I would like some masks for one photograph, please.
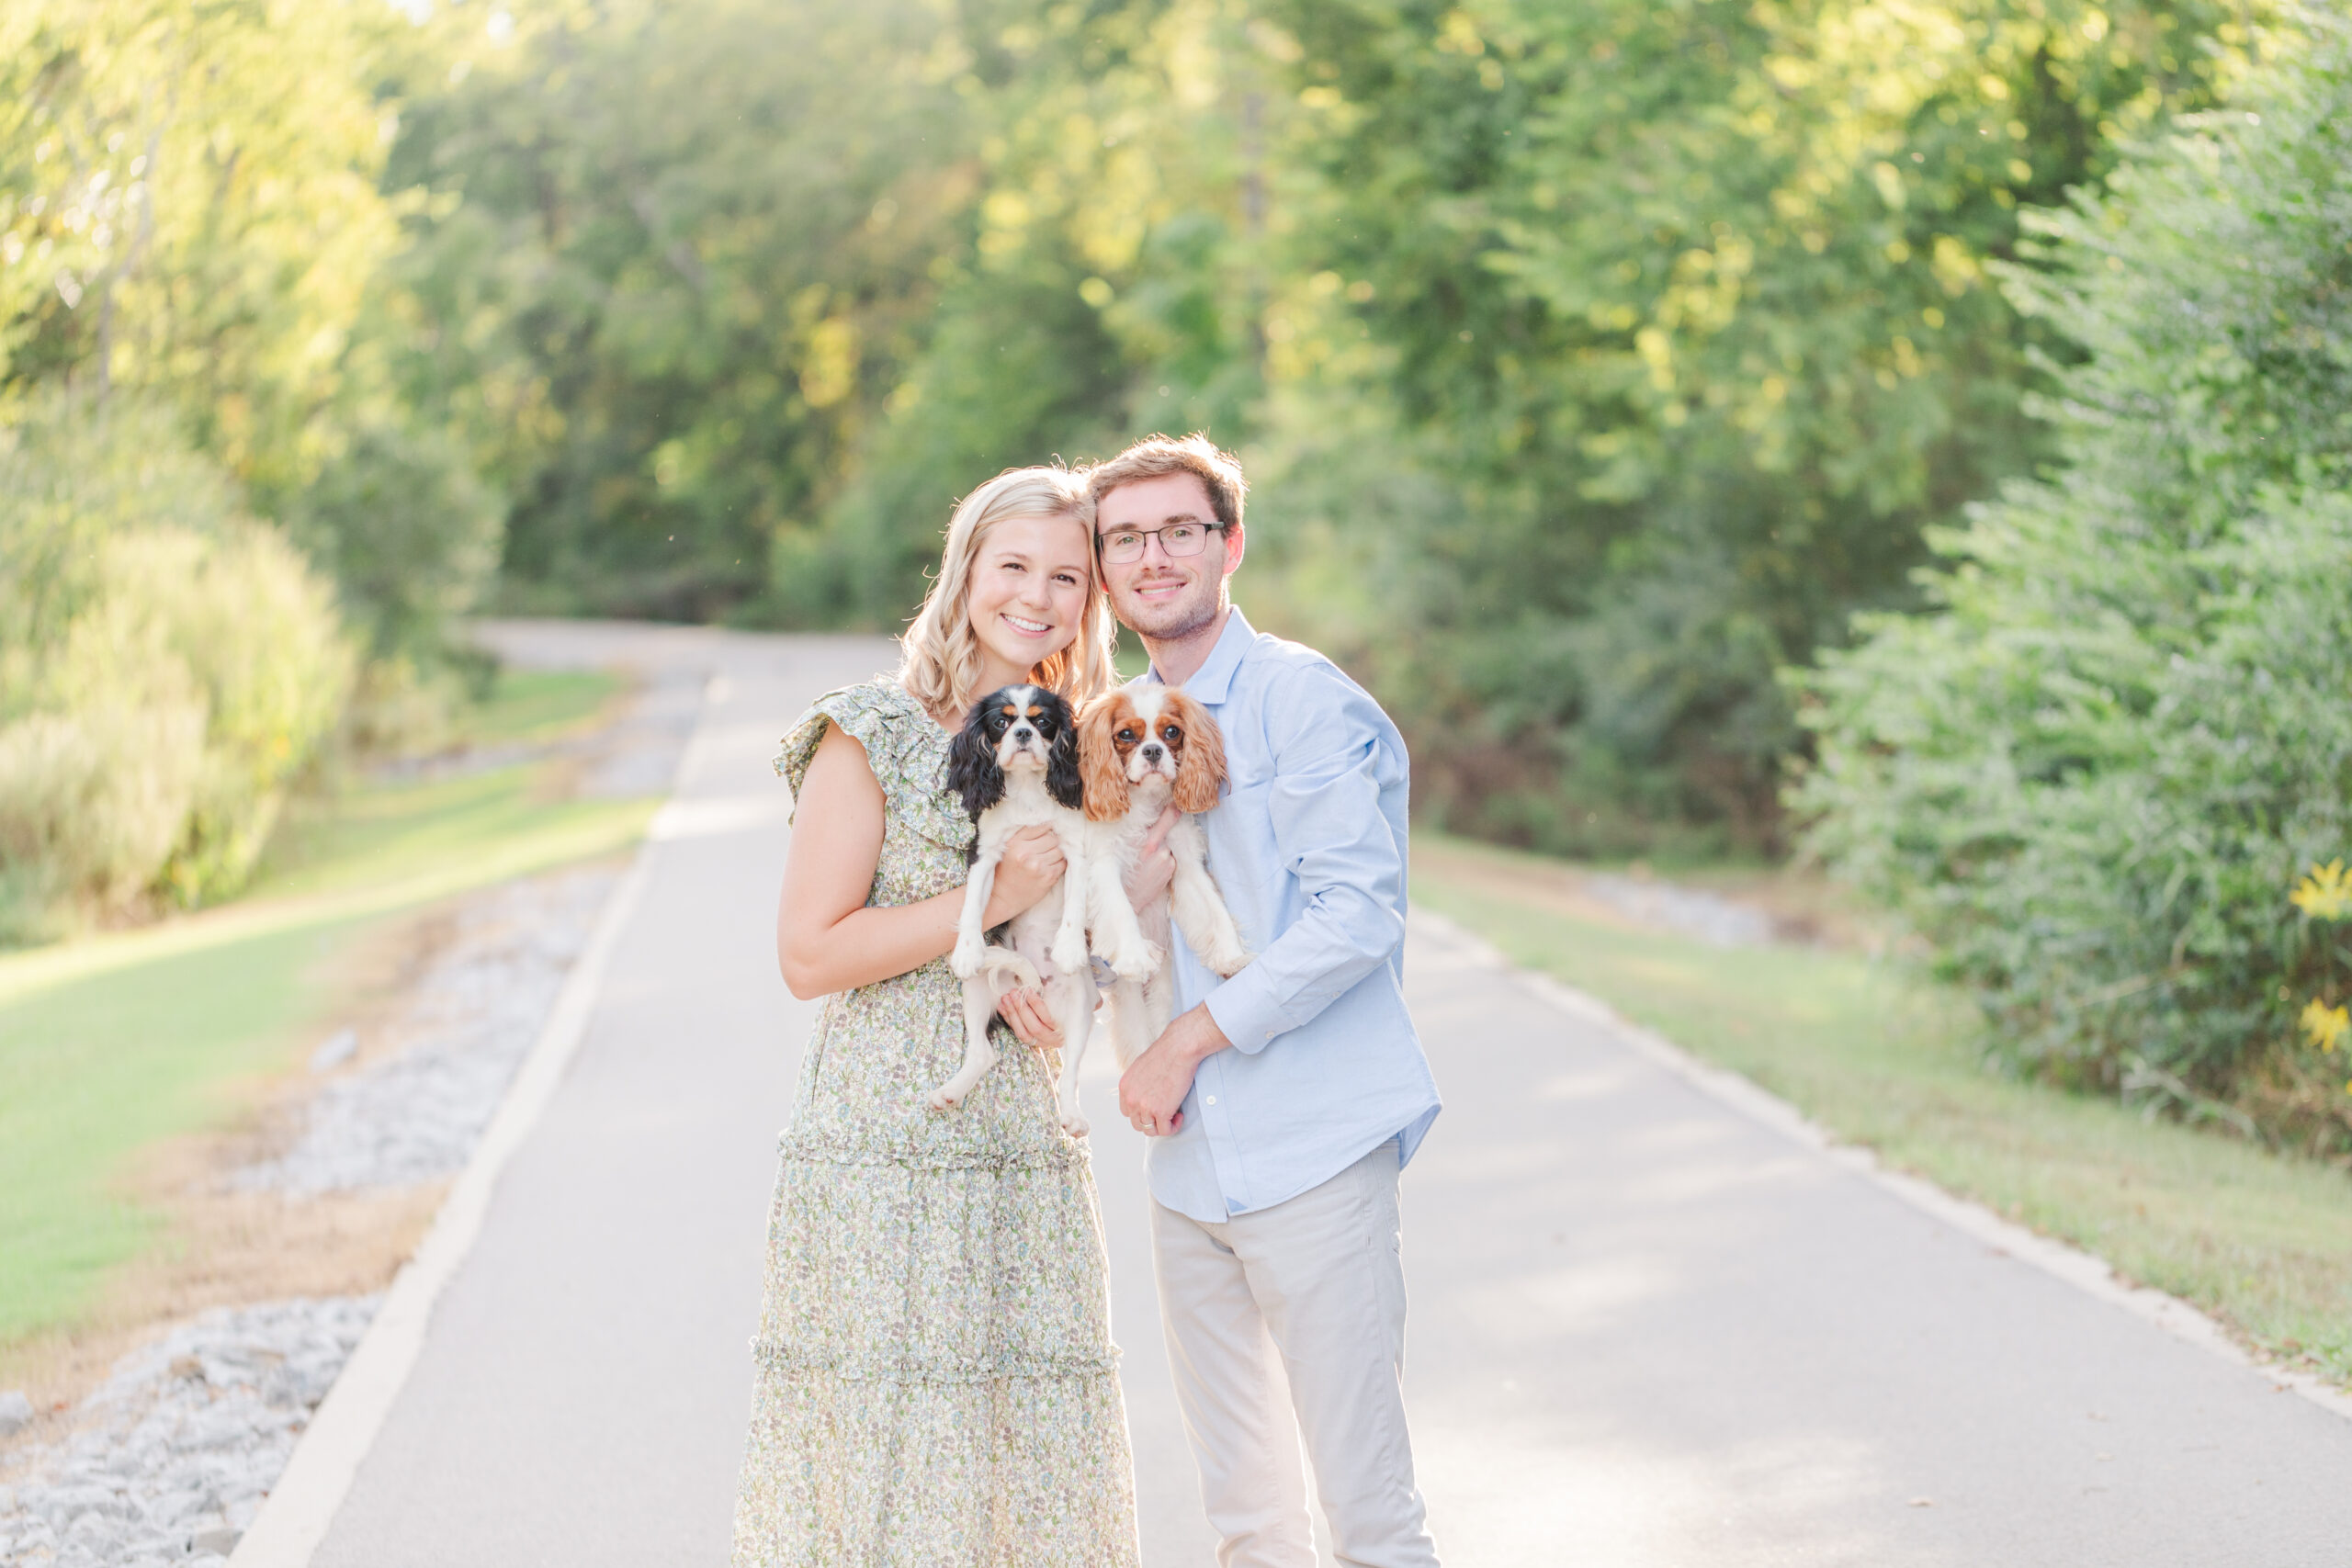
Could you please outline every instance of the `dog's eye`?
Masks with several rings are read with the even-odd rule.
[[[1136,733],[1132,727],[1125,727],[1117,731],[1115,738],[1118,742],[1132,744],[1137,738]]]
[[[1181,728],[1172,723],[1164,727],[1162,733],[1164,739],[1171,744],[1177,743],[1181,740],[1182,732]]]

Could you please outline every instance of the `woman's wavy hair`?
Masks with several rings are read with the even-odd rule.
[[[1033,667],[1031,680],[1059,694],[1075,708],[1115,684],[1113,627],[1091,542],[1094,511],[1084,478],[1058,467],[1030,467],[1006,470],[974,491],[957,505],[948,524],[940,571],[901,640],[902,658],[898,678],[903,688],[934,712],[961,719],[986,692],[979,688],[980,650],[967,611],[972,564],[987,535],[1002,521],[1030,517],[1068,517],[1079,523],[1091,540],[1087,553],[1089,590],[1078,634],[1072,644]]]

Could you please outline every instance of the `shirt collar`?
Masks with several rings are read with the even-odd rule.
[[[1204,664],[1183,685],[1183,691],[1195,699],[1207,704],[1221,704],[1228,698],[1232,680],[1257,635],[1237,604],[1232,606],[1219,637]],[[1155,667],[1150,673],[1154,682],[1165,683]]]

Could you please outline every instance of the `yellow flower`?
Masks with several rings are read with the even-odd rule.
[[[2338,859],[2323,867],[2314,863],[2310,872],[2290,895],[2290,901],[2309,918],[2323,920],[2333,920],[2352,917],[2352,878],[2346,877],[2343,860]]]
[[[2347,1032],[2352,1032],[2352,1012],[2345,1006],[2326,1007],[2320,998],[2313,998],[2302,1012],[2300,1021],[2310,1041],[2324,1053],[2332,1052]]]

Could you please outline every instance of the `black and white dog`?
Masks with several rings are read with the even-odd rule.
[[[978,828],[951,968],[963,982],[967,1046],[958,1072],[925,1098],[932,1110],[958,1106],[996,1060],[988,1028],[1003,993],[1021,985],[1039,985],[1069,1051],[1082,1051],[1098,997],[1088,959],[1087,841],[1075,717],[1063,697],[1043,687],[1016,685],[991,693],[976,705],[950,748],[947,780]],[[1038,824],[1054,829],[1066,862],[1063,880],[1043,899],[1005,924],[1007,948],[989,944],[982,921],[1007,840],[1018,829]],[[1119,973],[1149,974],[1160,960],[1127,908],[1097,935],[1097,949]],[[1083,1135],[1087,1123],[1066,1105],[1061,1119],[1072,1135]]]

